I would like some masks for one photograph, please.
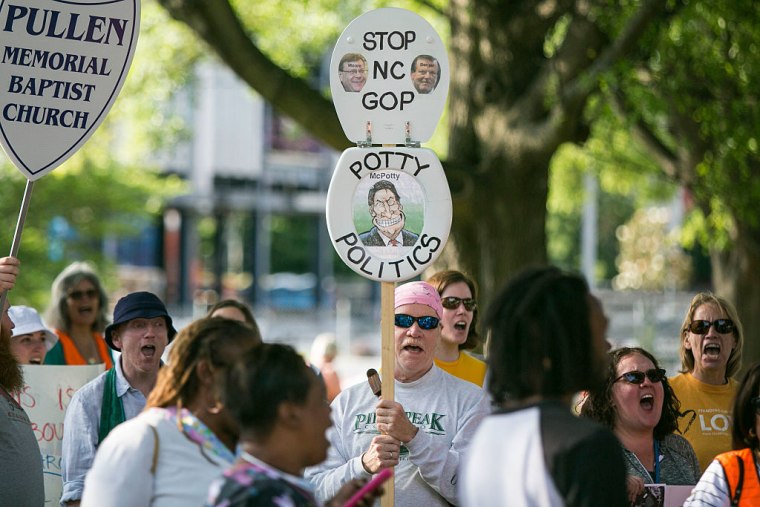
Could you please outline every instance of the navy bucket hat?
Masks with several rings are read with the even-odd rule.
[[[117,303],[114,309],[114,318],[112,323],[105,328],[105,340],[109,347],[117,351],[121,350],[115,346],[112,340],[112,333],[119,325],[138,318],[149,319],[160,317],[165,317],[167,328],[168,344],[172,341],[177,332],[173,326],[172,321],[163,302],[155,295],[149,292],[135,292],[122,297]]]

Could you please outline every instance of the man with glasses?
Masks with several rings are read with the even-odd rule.
[[[419,55],[412,61],[410,76],[412,80],[414,87],[419,94],[429,94],[435,89],[440,79],[440,67],[438,61],[433,56],[427,55]]]
[[[370,230],[360,234],[359,238],[365,246],[378,247],[413,246],[418,238],[418,234],[405,229],[405,223],[406,217],[403,211],[403,206],[399,195],[394,184],[387,180],[380,180],[371,187],[368,193],[368,204],[373,226]]]
[[[341,59],[339,63],[339,79],[343,87],[346,92],[360,92],[363,88],[367,81],[368,69],[367,61],[363,55],[356,53],[347,53]]]
[[[386,468],[394,468],[396,505],[416,506],[459,504],[456,495],[457,472],[461,459],[478,424],[490,410],[484,391],[473,384],[450,375],[433,364],[435,349],[440,339],[441,299],[434,287],[425,282],[410,282],[397,287],[395,291],[394,341],[395,351],[395,401],[377,399],[370,386],[364,383],[352,386],[340,393],[332,403],[334,426],[327,435],[331,445],[326,460],[319,466],[307,469],[306,476],[316,487],[318,499],[323,502],[335,495],[341,485],[354,478],[369,477]]]
[[[113,323],[105,328],[105,340],[108,346],[121,353],[114,367],[98,376],[75,393],[66,411],[62,447],[62,472],[63,486],[62,505],[78,505],[83,493],[85,475],[91,467],[97,447],[110,431],[119,424],[138,415],[144,407],[148,396],[155,385],[161,363],[161,355],[176,333],[164,304],[157,296],[148,292],[135,292],[122,297],[115,305]]]
[[[18,506],[42,506],[45,500],[42,464],[40,458],[40,450],[28,415],[13,397],[23,388],[23,377],[21,367],[11,351],[11,338],[14,325],[8,315],[9,304],[7,298],[0,310],[0,504]],[[19,261],[12,257],[0,258],[0,294],[13,288],[18,274]]]

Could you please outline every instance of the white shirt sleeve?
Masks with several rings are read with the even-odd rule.
[[[731,502],[729,488],[725,473],[722,466],[718,460],[713,460],[703,474],[684,504],[684,507],[729,507]]]

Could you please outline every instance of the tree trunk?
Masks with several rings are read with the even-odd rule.
[[[735,378],[740,379],[748,367],[760,360],[760,240],[760,231],[754,231],[750,228],[739,226],[737,236],[734,242],[727,251],[711,251],[711,262],[713,273],[713,280],[715,291],[735,304],[744,332],[743,365],[742,372]]]

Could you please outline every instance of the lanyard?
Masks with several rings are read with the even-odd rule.
[[[655,484],[660,484],[660,456],[659,452],[660,446],[658,441],[654,438],[654,451],[655,471],[655,475],[654,480]]]

